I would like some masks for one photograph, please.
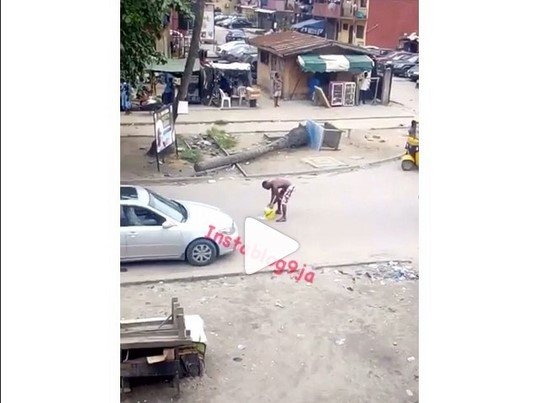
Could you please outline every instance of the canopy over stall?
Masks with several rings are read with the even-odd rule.
[[[315,73],[318,72],[355,72],[372,71],[374,64],[371,58],[365,55],[322,55],[309,54],[297,56],[297,62],[301,67],[302,71]]]
[[[291,26],[292,29],[301,33],[305,33],[318,36],[323,36],[325,29],[325,20],[310,19],[298,23]]]
[[[169,73],[177,77],[182,76],[184,72],[187,58],[183,59],[167,59],[167,62],[164,64],[152,64],[148,67],[148,71],[163,73]],[[193,73],[198,73],[200,70],[200,61],[197,59],[195,59],[193,69]]]
[[[245,71],[250,71],[251,67],[252,66],[248,63],[224,63],[215,62],[207,64],[211,67],[220,70]]]

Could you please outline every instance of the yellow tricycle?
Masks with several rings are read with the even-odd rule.
[[[412,170],[419,167],[419,142],[417,122],[413,121],[411,131],[410,129],[405,148],[406,150],[405,154],[401,160],[401,166],[404,171]]]

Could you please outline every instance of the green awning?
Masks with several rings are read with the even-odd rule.
[[[182,59],[167,59],[166,64],[153,64],[148,67],[149,71],[169,73],[176,75],[182,75],[184,71],[187,58]],[[200,71],[200,63],[197,57],[194,63],[193,69],[193,73]]]
[[[365,71],[371,71],[374,64],[371,58],[365,55],[315,55],[310,54],[298,56],[297,61],[303,71],[308,72],[353,72],[357,73]]]

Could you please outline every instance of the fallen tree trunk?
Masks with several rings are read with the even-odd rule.
[[[293,129],[285,136],[267,145],[259,146],[249,150],[227,156],[223,156],[195,163],[194,168],[196,172],[202,171],[224,166],[229,166],[233,164],[250,160],[275,150],[296,147],[301,147],[308,144],[308,134],[304,126],[300,126]]]

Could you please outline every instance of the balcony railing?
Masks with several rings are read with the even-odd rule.
[[[339,1],[338,4],[334,2],[317,3],[317,2],[313,4],[313,10],[312,14],[313,16],[329,18],[339,18],[341,15],[341,6]]]
[[[348,1],[344,1],[342,5],[342,17],[351,18],[355,19],[362,20],[366,19],[367,13],[367,9],[365,8],[360,7],[352,2]]]

